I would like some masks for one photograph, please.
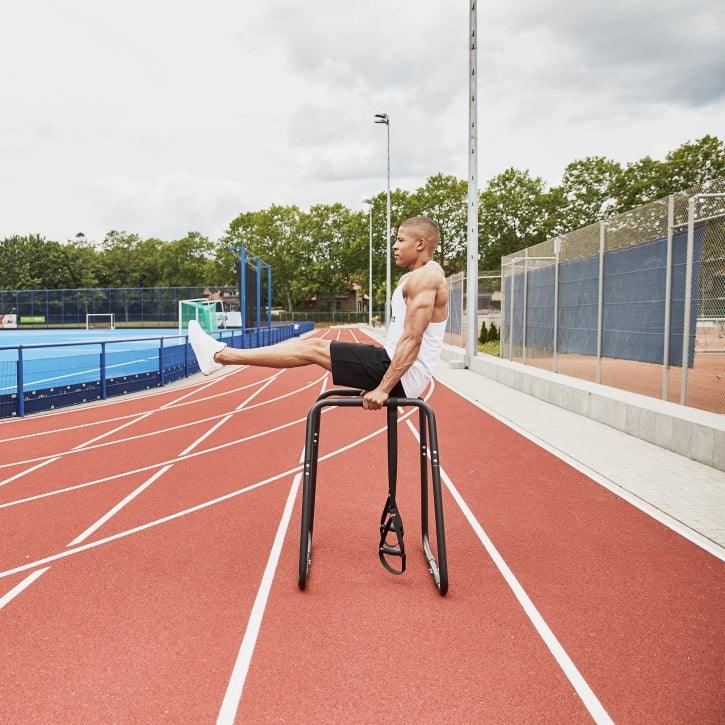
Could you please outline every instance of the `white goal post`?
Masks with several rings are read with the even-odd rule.
[[[211,300],[207,298],[194,298],[179,301],[178,310],[178,330],[181,335],[187,327],[190,319],[195,319],[208,332],[216,331],[217,328],[227,328],[226,321],[227,317],[224,311],[224,306],[222,300]]]
[[[115,330],[115,314],[111,313],[86,313],[86,329],[106,329]]]

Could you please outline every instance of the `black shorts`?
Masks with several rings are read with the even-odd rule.
[[[389,366],[391,361],[385,349],[371,345],[355,343],[331,341],[330,352],[333,381],[335,385],[356,388],[369,391],[378,387]],[[390,397],[407,397],[401,383],[399,381],[390,392]]]

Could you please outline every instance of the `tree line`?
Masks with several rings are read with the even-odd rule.
[[[13,236],[0,240],[0,289],[51,289],[89,287],[219,286],[236,284],[235,258],[230,246],[246,243],[249,251],[273,265],[273,304],[293,310],[312,297],[323,299],[347,292],[353,282],[368,290],[368,211],[336,203],[313,205],[308,210],[274,204],[263,210],[242,212],[230,222],[224,234],[215,241],[193,230],[180,239],[143,238],[131,232],[112,230],[100,241],[87,239],[82,233],[62,243],[37,235]],[[660,161],[648,156],[624,165],[602,156],[591,156],[567,164],[560,184],[551,187],[528,171],[510,168],[492,178],[479,193],[479,270],[497,270],[504,255],[711,179],[725,177],[725,143],[713,135],[680,145]],[[439,172],[414,191],[396,189],[391,192],[392,228],[405,218],[420,214],[436,219],[441,229],[441,243],[436,256],[449,274],[465,270],[467,213],[467,181]],[[374,299],[377,307],[384,303],[386,214],[386,193],[382,191],[372,198]]]

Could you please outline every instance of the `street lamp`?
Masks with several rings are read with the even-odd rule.
[[[391,235],[391,213],[390,190],[390,120],[388,114],[375,114],[375,124],[386,124],[387,132],[387,227],[386,250],[386,296],[385,321],[386,329],[389,325],[390,319],[391,275],[391,261],[390,257]]]
[[[372,219],[373,199],[363,199],[362,203],[369,205],[369,284],[368,288],[369,304],[369,326],[372,327],[372,309],[373,299],[372,276]]]

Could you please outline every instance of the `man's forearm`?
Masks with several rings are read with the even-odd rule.
[[[416,337],[403,335],[397,344],[393,358],[389,367],[382,379],[378,387],[385,392],[389,394],[405,373],[411,366],[417,357],[421,346],[421,340]]]

